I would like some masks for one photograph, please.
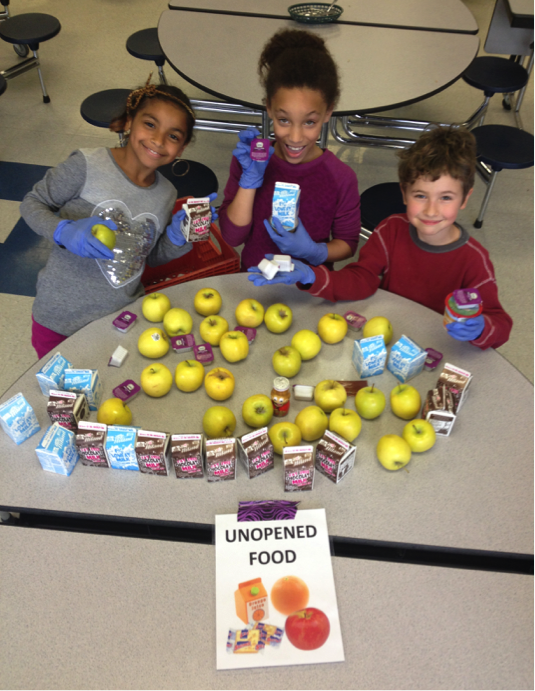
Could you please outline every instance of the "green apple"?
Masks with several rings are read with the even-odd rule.
[[[173,381],[173,377],[169,369],[164,365],[160,363],[153,363],[145,368],[141,373],[140,382],[141,387],[146,394],[152,397],[162,397],[170,391]]]
[[[349,442],[353,442],[353,440],[357,438],[361,431],[362,423],[360,416],[356,412],[349,409],[341,408],[337,408],[331,412],[329,423],[329,430],[336,433]]]
[[[408,464],[411,458],[411,449],[408,443],[400,435],[390,434],[380,438],[376,448],[377,457],[380,462],[386,469],[391,471],[398,470]]]
[[[413,387],[407,384],[400,384],[391,391],[390,398],[390,402],[391,408],[394,414],[399,417],[406,420],[411,420],[417,416],[421,407],[421,400],[419,392]]]
[[[206,375],[204,382],[206,392],[210,398],[219,401],[227,400],[233,393],[235,385],[235,378],[229,370],[220,366],[209,371]]]
[[[301,356],[298,350],[291,346],[284,346],[275,352],[272,358],[272,364],[275,371],[278,375],[290,378],[294,376],[300,371],[302,361]]]
[[[100,423],[110,425],[131,425],[132,419],[132,413],[128,406],[119,398],[110,398],[102,403],[98,410],[97,417],[97,421]]]
[[[199,314],[206,317],[207,316],[218,314],[222,306],[222,300],[221,296],[217,290],[210,288],[203,288],[196,293],[194,300],[194,308]]]
[[[173,308],[166,312],[163,321],[163,325],[166,332],[170,337],[174,337],[189,334],[191,333],[193,326],[193,322],[191,317],[187,311],[181,308]]]
[[[385,344],[386,345],[391,341],[393,334],[392,324],[384,317],[374,317],[367,321],[363,328],[363,337],[366,338],[374,336],[383,335]]]
[[[416,419],[406,424],[401,435],[409,445],[412,451],[420,453],[428,450],[434,446],[436,439],[436,433],[434,427],[428,420]]]
[[[146,357],[153,358],[161,358],[168,352],[170,345],[169,337],[167,335],[163,330],[157,327],[151,327],[143,331],[138,340],[138,349],[140,353]]]
[[[264,317],[264,307],[257,301],[253,299],[247,299],[241,301],[236,308],[235,315],[238,325],[255,328],[262,324]]]
[[[324,411],[329,413],[338,408],[342,407],[346,401],[347,397],[347,393],[344,387],[339,382],[332,380],[325,380],[316,385],[314,392],[314,402]]]
[[[178,364],[175,370],[175,382],[178,389],[184,392],[192,392],[197,390],[203,383],[205,373],[203,365],[199,362],[195,360],[184,360]]]
[[[291,309],[287,306],[281,303],[277,303],[270,306],[265,312],[264,321],[268,330],[274,333],[282,333],[288,330],[292,323],[293,317]]]
[[[269,437],[274,447],[274,451],[279,455],[282,455],[284,446],[296,446],[300,444],[302,440],[301,430],[297,425],[288,421],[284,421],[276,424],[271,427],[268,432]]]
[[[228,408],[224,406],[213,406],[207,409],[203,417],[203,429],[208,438],[214,439],[219,438],[224,438],[232,436],[236,427],[236,419],[233,412]]]
[[[301,356],[302,360],[306,361],[311,359],[317,355],[320,352],[322,345],[320,337],[315,333],[309,330],[304,329],[297,332],[292,338],[291,345],[297,349]]]
[[[319,320],[317,328],[319,335],[324,342],[328,344],[334,344],[343,340],[348,330],[348,323],[344,317],[334,313],[328,313]]]
[[[161,322],[166,314],[171,308],[171,304],[169,298],[165,294],[156,292],[148,295],[143,299],[142,306],[142,311],[143,315],[148,321],[155,322]]]
[[[222,317],[218,315],[213,315],[205,318],[201,323],[199,327],[201,338],[207,343],[213,346],[219,346],[221,338],[228,330],[228,322]]]
[[[355,396],[355,403],[357,411],[361,417],[369,420],[377,418],[384,411],[386,404],[386,400],[384,395],[380,390],[375,388],[375,384],[370,387],[365,387],[360,389]]]
[[[246,424],[254,428],[259,428],[267,426],[270,423],[273,416],[273,405],[271,400],[268,396],[261,394],[257,394],[247,398],[242,407],[242,415]]]
[[[228,331],[223,334],[220,340],[219,345],[222,354],[227,361],[232,363],[237,362],[246,358],[249,352],[249,343],[246,335],[240,331]]]
[[[103,224],[96,224],[92,227],[91,232],[93,236],[111,250],[113,250],[116,244],[116,233],[107,226]]]
[[[328,425],[328,418],[325,412],[318,406],[307,406],[299,412],[295,419],[295,423],[301,431],[302,437],[305,441],[313,441],[320,438],[324,433]]]

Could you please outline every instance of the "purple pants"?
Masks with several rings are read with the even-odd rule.
[[[32,345],[36,351],[39,359],[40,359],[56,347],[68,337],[51,330],[37,323],[34,319],[32,314]]]

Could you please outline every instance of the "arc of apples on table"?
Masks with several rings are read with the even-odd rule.
[[[360,388],[355,397],[355,411],[346,407],[347,393],[343,385],[333,380],[325,380],[316,385],[314,392],[314,405],[307,406],[298,413],[294,422],[280,421],[267,430],[276,453],[281,455],[284,447],[318,440],[328,428],[352,444],[362,430],[362,419],[371,420],[382,414],[386,406],[386,396],[373,385]],[[390,392],[391,411],[398,417],[408,421],[401,435],[387,433],[378,442],[375,455],[386,470],[397,470],[406,466],[414,452],[420,453],[431,449],[437,439],[431,422],[416,418],[421,408],[420,393],[409,384],[399,384]],[[174,384],[184,393],[196,392],[203,385],[208,396],[219,403],[232,397],[235,385],[233,373],[225,367],[215,367],[207,372],[198,360],[186,359],[177,364],[174,376],[167,366],[160,362],[151,363],[141,372],[140,383],[142,389],[149,397],[160,398],[167,394]],[[193,328],[193,318],[184,308],[172,307],[168,296],[163,293],[151,293],[142,302],[142,312],[147,322],[163,324],[145,329],[138,338],[138,351],[146,357],[157,361],[169,352],[171,337],[189,334]],[[317,333],[304,328],[293,335],[290,345],[280,347],[272,356],[272,366],[277,375],[290,378],[298,374],[304,361],[311,360],[320,353],[323,343],[334,344],[341,342],[347,334],[348,324],[343,316],[329,312],[321,317],[317,326]],[[219,315],[223,302],[218,290],[207,287],[199,290],[194,298],[194,309],[204,318],[198,330],[203,341],[217,347],[228,362],[233,363],[246,359],[249,353],[249,340],[242,331],[230,331],[227,320]],[[286,305],[277,302],[266,309],[256,299],[244,299],[235,308],[235,317],[240,326],[256,328],[264,323],[269,331],[278,335],[286,332],[292,324],[292,310]],[[203,430],[209,438],[232,437],[237,423],[234,412],[226,406],[214,405],[206,410],[203,419]],[[245,400],[241,411],[244,422],[250,427],[261,428],[269,425],[273,417],[273,406],[270,396],[256,393]],[[132,412],[120,399],[112,398],[104,402],[98,410],[97,420],[106,424],[132,424]],[[390,342],[393,332],[391,323],[385,317],[373,317],[363,327],[363,338],[382,335],[386,345]]]

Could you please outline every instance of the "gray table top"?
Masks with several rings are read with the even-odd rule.
[[[478,53],[479,39],[474,35],[420,31],[340,24],[306,27],[324,38],[339,68],[341,81],[341,97],[334,114],[338,115],[378,111],[421,100],[438,92],[457,80]],[[264,95],[255,69],[262,46],[281,28],[295,28],[296,24],[290,20],[172,10],[167,10],[161,15],[158,27],[160,43],[167,59],[177,72],[194,85],[215,96],[262,109]],[[198,49],[200,40],[204,49]]]
[[[215,549],[209,546],[9,527],[0,527],[1,581],[0,616],[5,634],[0,639],[1,688],[85,689],[277,689],[302,688],[372,689],[533,688],[533,578],[528,576],[449,569],[333,557],[333,567],[345,654],[343,663],[217,672],[215,629]]]
[[[380,314],[392,320],[395,341],[404,333],[423,347],[432,347],[444,353],[444,360],[472,372],[474,379],[468,399],[449,438],[439,439],[431,451],[413,458],[406,470],[391,473],[383,469],[375,458],[376,441],[386,433],[401,433],[405,424],[387,409],[377,421],[363,421],[363,430],[358,438],[356,467],[338,486],[319,475],[314,490],[299,496],[302,508],[326,508],[330,535],[521,553],[533,553],[533,386],[494,350],[483,351],[452,339],[443,328],[441,316],[416,303],[380,290],[368,300],[334,305],[293,288],[278,285],[256,289],[242,273],[189,282],[166,289],[172,303],[191,312],[198,343],[201,317],[193,311],[193,297],[200,288],[210,286],[220,291],[223,299],[222,315],[233,329],[235,307],[245,296],[259,299],[264,306],[283,301],[292,308],[295,320],[286,334],[271,334],[262,324],[246,361],[230,365],[216,348],[214,366],[227,366],[236,376],[236,389],[227,403],[238,419],[237,436],[249,431],[240,415],[244,399],[255,393],[270,393],[275,374],[269,361],[277,348],[289,344],[294,333],[303,328],[315,329],[321,316],[332,311],[342,314],[350,308],[369,318]],[[0,507],[42,510],[210,524],[214,524],[214,514],[236,513],[239,501],[284,498],[281,459],[274,470],[250,481],[240,467],[236,481],[219,483],[143,475],[137,472],[99,469],[77,465],[69,478],[42,471],[34,450],[42,435],[38,433],[18,447],[4,433],[0,433]],[[128,334],[121,334],[112,327],[113,315],[92,323],[61,344],[59,351],[77,367],[99,368],[106,398],[111,397],[113,388],[128,378],[139,381],[140,373],[151,362],[137,352],[137,339],[149,323],[141,316],[141,299],[131,307],[141,320]],[[188,395],[174,388],[162,399],[151,399],[142,392],[132,401],[133,425],[175,433],[201,432],[203,412],[214,403],[202,389]],[[352,362],[353,339],[350,334],[339,345],[324,345],[318,357],[304,364],[292,383],[315,384],[325,379],[357,379]],[[2,396],[3,400],[21,391],[35,410],[43,431],[48,424],[46,401],[34,376],[41,366],[37,363]],[[438,374],[425,371],[411,381],[423,397],[435,384]],[[108,359],[119,343],[128,349],[129,354],[122,368],[107,367]],[[397,381],[389,371],[372,379],[387,396]],[[171,350],[162,360],[173,372],[180,357]],[[292,400],[289,420],[310,403]]]
[[[478,33],[478,27],[474,17],[464,3],[459,0],[403,0],[381,0],[381,2],[371,2],[367,0],[342,0],[336,3],[344,9],[339,21],[343,23],[377,25],[466,33]],[[288,15],[288,7],[298,3],[288,0],[253,0],[171,0],[168,4],[170,9],[177,9],[246,15],[255,15],[285,19]],[[306,25],[295,24],[296,27],[306,28]],[[523,0],[512,0],[518,2]]]

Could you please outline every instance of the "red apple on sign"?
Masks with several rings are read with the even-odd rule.
[[[324,645],[328,638],[330,633],[330,623],[328,618],[321,610],[312,607],[308,607],[295,612],[286,619],[285,627],[285,631],[289,641],[297,648],[301,650],[314,650],[319,648]]]

